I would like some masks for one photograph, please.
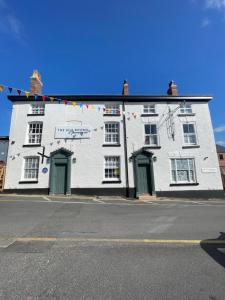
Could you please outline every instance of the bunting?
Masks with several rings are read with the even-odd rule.
[[[3,85],[5,84],[0,84],[0,92],[2,92],[8,90],[11,95],[14,90],[19,96],[25,95],[27,99],[34,97],[34,100],[40,100],[41,97],[42,101],[50,101],[51,103],[58,102],[59,104],[63,103],[66,105],[71,105],[74,107],[78,107],[83,110],[84,107],[86,107],[86,109],[97,109],[99,113],[102,110],[103,113],[110,113],[111,111],[111,109],[110,108],[106,109],[104,106],[102,109],[100,105],[91,105],[86,103],[86,104],[80,102],[72,101],[66,99],[62,99],[55,97],[37,94],[30,95],[32,94],[28,91],[21,89],[15,88],[11,86]],[[136,119],[137,115],[136,112],[134,112],[131,114],[134,119]],[[129,117],[127,118],[130,119],[130,114],[129,112],[125,114]]]

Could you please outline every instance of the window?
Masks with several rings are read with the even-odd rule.
[[[195,126],[192,122],[192,124],[190,123],[186,123],[188,124],[183,124],[184,141],[185,144],[188,145],[197,145],[197,141],[195,129]]]
[[[43,104],[32,104],[31,107],[31,114],[34,114],[43,115],[45,110],[45,105]]]
[[[146,104],[148,105],[143,105],[143,114],[155,114],[155,104]]]
[[[223,160],[223,154],[219,154],[219,159],[222,160]]]
[[[106,180],[120,180],[120,157],[118,156],[107,156],[105,157],[104,168],[104,176]]]
[[[119,144],[119,123],[115,122],[108,122],[106,123],[105,124],[105,143],[108,144]]]
[[[107,104],[105,105],[105,109],[104,113],[107,114],[120,115],[120,106],[117,104]]]
[[[156,146],[158,146],[158,140],[157,129],[156,124],[147,124],[143,125],[145,126],[145,145]]]
[[[171,159],[171,170],[172,182],[175,183],[195,183],[196,181],[195,166],[194,159],[190,158],[190,159],[185,158],[183,159]]]
[[[41,122],[31,122],[33,123],[29,123],[28,136],[28,144],[40,144],[41,142],[42,133],[43,123]]]
[[[180,106],[180,113],[183,114],[192,114],[192,107],[190,103],[181,103]]]
[[[24,163],[24,179],[31,180],[36,180],[38,179],[39,163],[39,157],[26,157]]]

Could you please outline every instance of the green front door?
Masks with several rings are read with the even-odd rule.
[[[149,164],[145,163],[138,163],[137,174],[137,189],[139,194],[144,193],[151,193],[151,181],[150,172],[150,168]]]
[[[56,162],[55,169],[55,181],[54,185],[55,189],[55,194],[66,194],[67,180],[67,164],[57,164]]]

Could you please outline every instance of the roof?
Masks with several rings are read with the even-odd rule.
[[[156,95],[126,95],[128,96],[122,95],[45,95],[47,98],[46,100],[48,101],[48,97],[52,97],[57,98],[62,100],[75,101],[118,101],[135,102],[139,101],[142,102],[169,101],[173,102],[182,101],[200,101],[207,102],[211,100],[212,100],[212,96],[203,96],[205,95],[199,96],[172,96],[162,95],[164,96]],[[34,96],[31,96],[28,98],[25,96],[9,95],[7,98],[13,102],[26,101],[26,102],[31,101],[42,101],[41,95],[35,100]]]
[[[3,140],[9,140],[9,136],[0,136],[0,141]]]
[[[216,145],[217,153],[225,153],[225,147],[220,145]]]

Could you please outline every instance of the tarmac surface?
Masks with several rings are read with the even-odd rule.
[[[83,197],[77,196],[67,197],[0,195],[0,299],[212,299],[225,299],[225,199],[212,199],[207,201],[194,199],[158,199],[154,201],[142,202],[131,199],[100,197]]]

